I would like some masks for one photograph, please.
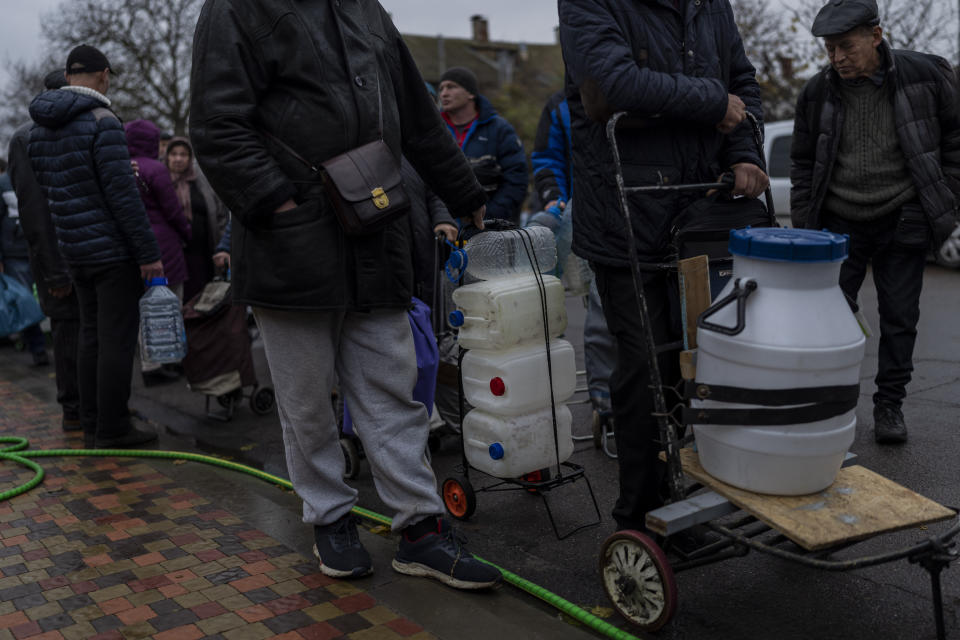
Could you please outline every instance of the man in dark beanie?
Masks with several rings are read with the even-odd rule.
[[[81,431],[77,360],[80,324],[77,298],[72,286],[67,266],[58,248],[56,236],[47,201],[30,165],[27,149],[32,122],[27,122],[17,130],[11,140],[8,151],[9,173],[19,205],[19,220],[29,257],[30,270],[36,283],[38,298],[45,315],[50,318],[56,376],[57,400],[62,409],[62,427],[64,431]],[[44,90],[56,90],[66,84],[65,73],[62,69],[49,72],[44,79]]]
[[[791,156],[791,212],[794,226],[850,234],[850,253],[841,270],[840,285],[853,306],[870,263],[878,297],[880,325],[879,359],[873,412],[875,441],[884,444],[906,442],[907,432],[901,407],[913,369],[912,356],[917,330],[923,272],[928,251],[943,244],[957,226],[956,212],[960,199],[960,116],[956,107],[957,82],[948,62],[940,57],[911,51],[892,50],[884,40],[875,0],[831,0],[816,16],[811,33],[823,39],[830,63],[807,83],[798,99]]]
[[[513,127],[503,118],[498,115],[488,100],[480,94],[477,77],[471,70],[463,67],[452,67],[442,75],[438,90],[442,116],[461,149],[470,162],[475,174],[487,193],[487,217],[518,221],[521,206],[526,195],[528,183],[528,170],[523,146]]]

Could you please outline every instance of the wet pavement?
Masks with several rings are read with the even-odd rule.
[[[674,621],[656,635],[661,638],[836,638],[840,639],[935,638],[929,578],[919,567],[902,561],[854,572],[826,573],[754,553],[742,558],[679,573],[679,607]],[[582,480],[537,496],[523,491],[483,491],[495,482],[477,471],[469,474],[479,503],[473,518],[458,525],[476,553],[626,630],[630,627],[612,611],[599,583],[597,564],[602,541],[615,529],[609,514],[616,496],[616,464],[587,440],[578,442],[572,460],[583,467],[599,506],[601,523],[558,541],[546,510],[547,501],[561,533],[597,520],[587,483]],[[960,452],[960,393],[960,298],[956,294],[960,274],[932,266],[927,270],[913,382],[904,408],[911,439],[904,447],[881,447],[872,440],[871,396],[878,341],[870,338],[863,370],[857,437],[852,448],[863,465],[945,505],[960,505],[960,483],[956,461]],[[201,524],[226,528],[219,537],[237,537],[237,527],[259,532],[302,561],[273,570],[307,571],[310,564],[310,529],[300,522],[297,497],[261,481],[202,465],[124,459],[42,460],[57,485],[46,484],[18,500],[38,502],[29,510],[56,508],[55,503],[39,506],[45,492],[65,486],[117,482],[111,474],[160,474],[164,503],[136,506],[157,511],[170,522],[171,495],[194,495],[182,526],[197,528],[181,534],[202,536]],[[562,619],[555,610],[508,585],[491,594],[462,594],[427,581],[397,576],[388,566],[395,544],[387,532],[376,528],[362,535],[374,554],[377,572],[370,578],[348,584],[395,616],[439,638],[559,638],[598,637],[596,633]],[[228,423],[205,417],[205,398],[176,383],[144,389],[136,379],[131,406],[162,434],[162,448],[206,453],[236,460],[286,478],[279,424],[276,415],[258,416],[243,404]],[[56,433],[51,372],[28,367],[29,355],[0,347],[0,389],[32,399],[11,412],[4,395],[2,436],[19,417],[15,411],[40,411]],[[366,617],[339,609],[342,615],[318,621],[350,634],[386,633],[380,614]],[[957,567],[942,574],[948,637],[959,632],[960,576]],[[861,554],[907,546],[944,527],[934,526],[887,535],[859,546]],[[446,436],[433,457],[439,480],[459,472],[460,444],[456,437]],[[351,481],[360,490],[360,506],[390,516],[376,495],[369,467],[362,461],[359,477]],[[569,299],[567,338],[574,343],[582,369],[582,304]],[[294,577],[314,599],[331,594],[312,608],[338,599],[327,585],[309,585],[316,571]],[[572,405],[575,435],[591,435],[589,407]],[[177,548],[148,549],[135,554],[111,552],[109,542],[98,542],[116,563]],[[877,328],[874,290],[868,279],[862,295],[869,320]],[[360,616],[369,626],[348,631],[333,622],[341,616]],[[261,348],[255,344],[254,354],[261,383],[270,383]],[[201,516],[223,510],[227,525]],[[50,448],[51,442],[31,437],[31,448]],[[92,474],[95,482],[55,479]],[[227,548],[232,558],[258,549]],[[113,490],[119,503],[137,497]],[[243,564],[273,561],[258,555]],[[79,500],[88,502],[99,496],[84,494]],[[387,635],[350,635],[354,637],[396,637]]]

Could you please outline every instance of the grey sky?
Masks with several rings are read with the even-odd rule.
[[[381,4],[391,13],[400,31],[404,33],[431,35],[442,34],[451,37],[470,37],[469,17],[477,12],[484,15],[490,20],[490,37],[497,40],[536,42],[553,42],[553,30],[557,23],[556,0],[485,0],[481,3],[471,0],[381,0]],[[37,59],[43,54],[40,38],[40,16],[58,6],[60,0],[5,0],[0,18],[0,62],[21,59]],[[4,64],[0,64],[0,85],[8,82]]]

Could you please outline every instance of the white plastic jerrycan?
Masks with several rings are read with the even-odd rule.
[[[542,338],[507,349],[494,351],[475,349],[468,351],[463,358],[461,370],[465,397],[471,405],[494,414],[515,416],[549,407],[551,403],[546,346]],[[575,351],[571,344],[563,339],[552,339],[551,344],[551,357],[550,368],[553,380],[553,403],[560,403],[572,396],[575,390],[576,378]]]
[[[480,409],[474,409],[465,416],[462,428],[462,434],[466,456],[471,467],[498,478],[514,478],[557,464],[557,454],[559,450],[559,461],[564,462],[572,455],[574,447],[571,432],[572,417],[568,408],[562,404],[556,406],[557,427],[555,444],[551,407],[520,416],[500,416],[488,413]]]
[[[543,309],[540,290],[536,279],[533,275],[507,277],[478,282],[460,287],[453,292],[453,299],[458,309],[450,314],[450,324],[459,329],[459,341],[462,348],[492,350],[509,348],[525,341],[544,338]],[[567,324],[564,289],[560,280],[552,276],[542,276],[545,292],[549,333],[552,338],[562,334]]]

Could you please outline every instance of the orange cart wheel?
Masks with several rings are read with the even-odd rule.
[[[447,511],[455,518],[459,520],[466,520],[470,518],[476,509],[476,498],[472,485],[464,476],[455,476],[445,479],[442,485],[442,496]]]

